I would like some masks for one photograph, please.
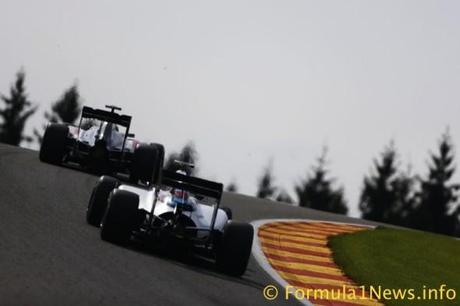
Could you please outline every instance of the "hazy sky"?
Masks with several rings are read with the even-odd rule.
[[[460,145],[460,1],[389,1],[235,1],[17,1],[0,0],[0,92],[6,93],[20,67],[26,70],[29,97],[41,107],[27,127],[28,132],[44,123],[42,115],[64,90],[76,81],[87,106],[101,107],[108,103],[118,105],[134,117],[133,130],[139,138],[165,144],[167,151],[178,150],[189,140],[194,140],[200,155],[200,175],[226,183],[235,179],[242,193],[254,194],[258,176],[271,158],[277,183],[293,193],[292,186],[304,177],[325,144],[329,146],[330,169],[338,184],[343,184],[354,216],[364,174],[368,173],[373,159],[392,138],[395,142],[403,165],[412,162],[415,172],[425,175],[428,151],[435,148],[438,139],[448,124],[455,143]]]

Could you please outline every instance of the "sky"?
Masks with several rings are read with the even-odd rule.
[[[336,178],[336,186],[344,186],[351,216],[359,216],[357,205],[364,175],[369,173],[373,160],[392,139],[396,144],[402,169],[412,164],[413,172],[426,176],[430,149],[434,151],[442,133],[449,127],[454,143],[460,144],[460,2],[440,0],[314,1],[258,1],[177,1],[78,1],[46,0],[40,1],[0,0],[0,93],[7,94],[16,72],[22,67],[26,73],[26,84],[29,97],[40,108],[25,128],[28,133],[44,124],[43,114],[67,87],[77,83],[85,105],[99,108],[109,103],[121,106],[124,112],[133,116],[132,130],[142,141],[164,143],[167,152],[176,151],[189,141],[193,141],[199,153],[199,176],[228,183],[235,180],[241,193],[254,194],[262,171],[271,161],[276,183],[294,196],[293,186],[304,179],[324,147],[328,147],[330,176]]]

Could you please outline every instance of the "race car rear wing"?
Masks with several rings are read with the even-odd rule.
[[[213,239],[213,234],[218,210],[223,192],[223,184],[221,183],[214,182],[199,178],[185,175],[171,171],[163,169],[162,172],[162,185],[180,189],[188,191],[196,195],[200,195],[208,198],[212,198],[216,200],[216,201],[213,205],[214,208],[209,229],[199,229],[202,230],[208,230],[210,233],[207,240],[206,244],[212,243]]]
[[[217,200],[217,203],[219,203],[221,199],[223,191],[223,184],[191,176],[184,175],[176,172],[164,169],[162,172],[162,185],[185,190],[197,195],[212,198]]]
[[[115,110],[121,110],[121,108],[114,106],[110,105],[106,105],[107,108],[111,109],[111,111],[106,111],[99,109],[94,109],[87,106],[83,106],[80,120],[78,128],[78,135],[80,135],[80,131],[82,124],[84,118],[96,119],[101,121],[105,121],[122,126],[126,128],[126,132],[123,139],[122,148],[121,161],[124,161],[125,157],[125,148],[127,137],[133,134],[129,134],[130,125],[132,117],[127,115],[122,115],[115,113]],[[75,142],[75,151],[79,143]]]
[[[115,124],[116,124],[129,128],[131,121],[131,116],[118,114],[114,112],[106,111],[99,109],[94,109],[90,107],[84,106],[82,110],[82,118],[91,118],[103,121],[111,122]]]

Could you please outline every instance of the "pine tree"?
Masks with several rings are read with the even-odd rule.
[[[165,164],[165,168],[171,171],[176,171],[180,168],[174,161],[176,160],[181,161],[192,164],[195,166],[193,168],[187,167],[186,171],[188,175],[195,175],[197,172],[197,168],[196,164],[198,160],[198,154],[196,150],[193,142],[189,142],[182,148],[180,152],[172,152],[168,157]]]
[[[276,201],[291,204],[293,203],[293,201],[289,194],[283,189],[281,189],[276,198]]]
[[[415,185],[416,181],[415,177],[411,173],[411,166],[405,172],[401,172],[396,179],[393,184],[393,190],[395,194],[396,201],[392,208],[388,218],[387,223],[404,226],[410,226],[409,222],[409,215],[413,212],[416,202],[416,198]]]
[[[274,178],[272,172],[272,168],[271,161],[268,166],[264,169],[262,174],[258,182],[258,189],[256,195],[259,198],[264,198],[262,199],[268,198],[272,198],[277,189],[273,184]]]
[[[37,107],[33,107],[31,102],[28,99],[25,90],[25,72],[21,70],[17,73],[15,82],[13,86],[11,86],[10,93],[10,97],[3,96],[2,94],[1,99],[6,106],[0,110],[0,116],[3,120],[0,124],[0,142],[18,146],[23,141],[31,141],[31,137],[25,136],[23,134],[25,124],[29,117],[35,113]]]
[[[48,122],[57,123],[65,123],[74,124],[80,116],[81,108],[80,95],[77,87],[78,86],[74,85],[69,88],[65,90],[61,97],[52,105],[51,109],[51,113],[45,112],[45,117]],[[34,134],[37,139],[40,144],[42,140],[42,133],[36,129],[34,129]],[[46,127],[46,124],[43,128],[43,131]]]
[[[327,178],[328,171],[326,168],[326,156],[327,150],[324,150],[318,161],[317,165],[313,167],[311,173],[308,174],[306,179],[294,188],[298,198],[299,206],[337,213],[346,214],[348,210],[344,197],[344,193],[343,188],[334,188],[333,186],[334,180]]]
[[[226,186],[226,191],[229,192],[236,192],[238,191],[238,187],[236,183],[233,181]]]
[[[374,171],[370,176],[366,176],[364,180],[364,187],[361,194],[359,207],[362,213],[362,218],[370,220],[395,224],[404,225],[405,218],[412,205],[412,194],[413,180],[409,173],[402,173],[398,172],[397,155],[393,142],[382,151],[381,160],[374,160]]]
[[[73,85],[65,91],[62,95],[52,106],[52,114],[47,114],[49,121],[54,122],[61,122],[73,124],[76,122],[80,115],[81,109],[80,95],[77,86]]]
[[[457,201],[458,195],[459,184],[452,184],[450,181],[455,171],[454,160],[453,145],[448,131],[443,134],[439,143],[437,154],[430,154],[431,162],[429,165],[429,173],[426,179],[420,179],[421,190],[418,196],[418,201],[417,206],[411,217],[412,227],[443,234],[454,234],[459,225],[459,205]]]

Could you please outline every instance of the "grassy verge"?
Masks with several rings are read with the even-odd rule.
[[[413,289],[413,300],[406,290],[406,297],[402,299],[382,300],[386,305],[460,305],[460,241],[449,237],[416,231],[382,228],[374,230],[336,236],[330,239],[329,244],[333,251],[335,262],[353,279],[359,284],[367,287],[372,285],[376,290],[379,285],[383,289]],[[442,284],[446,285],[446,289],[454,289],[457,297],[453,300],[448,300],[444,291],[442,300],[440,300],[440,291],[436,292],[438,300],[434,299],[435,291],[427,289],[434,288],[439,289]],[[452,298],[452,290],[448,293]],[[431,296],[431,300],[426,299]]]

